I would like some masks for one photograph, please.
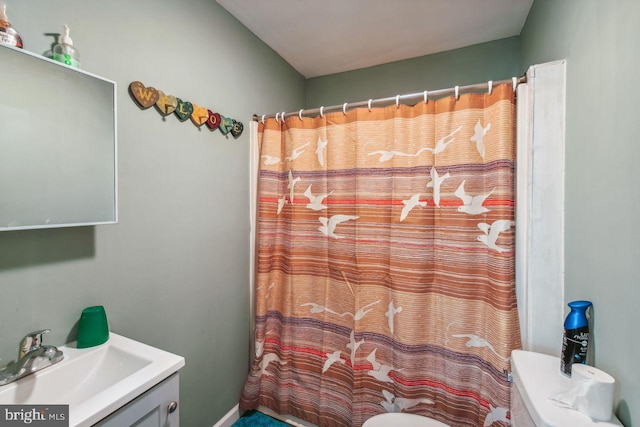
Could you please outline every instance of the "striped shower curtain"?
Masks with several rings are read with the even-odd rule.
[[[293,116],[282,120],[268,119],[257,128],[260,147],[256,249],[256,352],[240,402],[246,410],[262,405],[282,414],[290,414],[321,426],[359,426],[370,417],[383,412],[409,412],[431,417],[453,426],[509,425],[509,389],[510,351],[521,346],[514,283],[514,193],[515,115],[514,93],[511,85],[500,85],[490,93],[474,93],[406,105],[357,109],[310,118]]]

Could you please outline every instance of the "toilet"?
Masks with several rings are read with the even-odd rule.
[[[513,427],[540,427],[563,426],[600,427],[622,426],[621,422],[614,416],[611,420],[595,422],[585,415],[575,410],[557,406],[547,397],[570,386],[571,379],[560,372],[560,358],[539,353],[519,350],[513,350],[511,357],[513,382],[511,390],[511,410],[510,414]]]
[[[554,393],[569,386],[571,380],[560,372],[560,358],[534,352],[514,350],[511,357],[513,383],[511,389],[511,408],[510,415],[512,427],[542,427],[565,426],[596,427],[606,427],[623,426],[615,416],[607,422],[595,422],[585,415],[575,410],[556,406],[548,397]],[[384,413],[366,420],[362,427],[448,427],[444,423],[422,416],[405,413]]]
[[[375,416],[365,421],[362,427],[391,427],[389,426],[398,427],[448,427],[447,425],[436,420],[418,415],[405,413],[383,413]]]

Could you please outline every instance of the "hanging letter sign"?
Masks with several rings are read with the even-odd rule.
[[[185,121],[190,118],[192,122],[195,126],[200,127],[206,123],[208,128],[212,130],[219,129],[223,135],[232,134],[234,138],[238,138],[241,134],[243,130],[243,123],[233,119],[225,117],[206,108],[167,94],[150,86],[148,87],[138,80],[130,83],[129,90],[136,102],[143,110],[155,105],[158,112],[163,116],[167,116],[173,113],[177,116],[180,121]]]
[[[145,109],[150,107],[158,101],[159,95],[158,91],[152,87],[145,87],[140,81],[135,81],[130,84],[130,88],[131,92],[135,99],[141,107]]]
[[[159,97],[157,103],[156,101],[156,106],[161,114],[166,116],[172,113],[176,110],[178,104],[176,96],[169,95],[165,95],[162,91],[158,91]]]

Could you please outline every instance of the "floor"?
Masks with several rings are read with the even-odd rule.
[[[251,410],[247,412],[232,425],[232,427],[285,427],[285,426],[289,427],[289,425],[266,415],[260,412]]]

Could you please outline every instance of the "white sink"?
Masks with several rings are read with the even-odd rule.
[[[91,426],[169,376],[185,365],[183,357],[156,348],[110,332],[109,340],[103,345],[85,349],[76,349],[74,343],[58,348],[64,352],[64,359],[56,364],[9,384],[0,387],[0,404],[69,404],[70,427],[80,427]]]

